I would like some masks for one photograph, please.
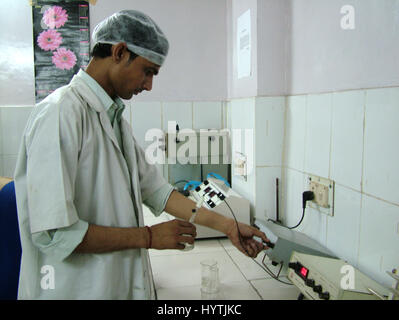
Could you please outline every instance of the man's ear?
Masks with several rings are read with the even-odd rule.
[[[122,42],[112,46],[112,58],[115,63],[119,63],[123,60],[124,56],[124,55],[128,54],[126,42]]]

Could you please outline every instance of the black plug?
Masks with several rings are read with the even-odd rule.
[[[314,198],[314,192],[310,191],[305,191],[305,193],[304,191],[302,195],[303,205],[303,209],[307,208],[306,207],[306,202],[309,200],[313,200]]]
[[[263,241],[267,246],[268,247],[272,249],[275,247],[275,244],[270,242],[270,241],[267,242]]]

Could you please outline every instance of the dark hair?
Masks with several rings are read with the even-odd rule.
[[[112,44],[101,43],[97,43],[94,47],[91,52],[91,57],[104,58],[111,56],[112,50],[111,52]],[[127,50],[130,54],[129,60],[128,61],[129,63],[135,59],[138,55],[137,55],[129,50]]]

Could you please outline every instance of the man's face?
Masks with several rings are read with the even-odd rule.
[[[111,79],[113,88],[116,95],[123,99],[127,100],[131,99],[133,95],[137,95],[144,90],[151,91],[152,87],[153,76],[157,75],[160,67],[144,58],[139,56],[132,61],[129,61],[130,53],[126,49],[120,61],[111,72]]]

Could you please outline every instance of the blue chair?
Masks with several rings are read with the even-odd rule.
[[[0,300],[16,300],[17,298],[20,266],[22,250],[20,240],[15,192],[13,181],[3,187],[0,191],[0,262]]]

